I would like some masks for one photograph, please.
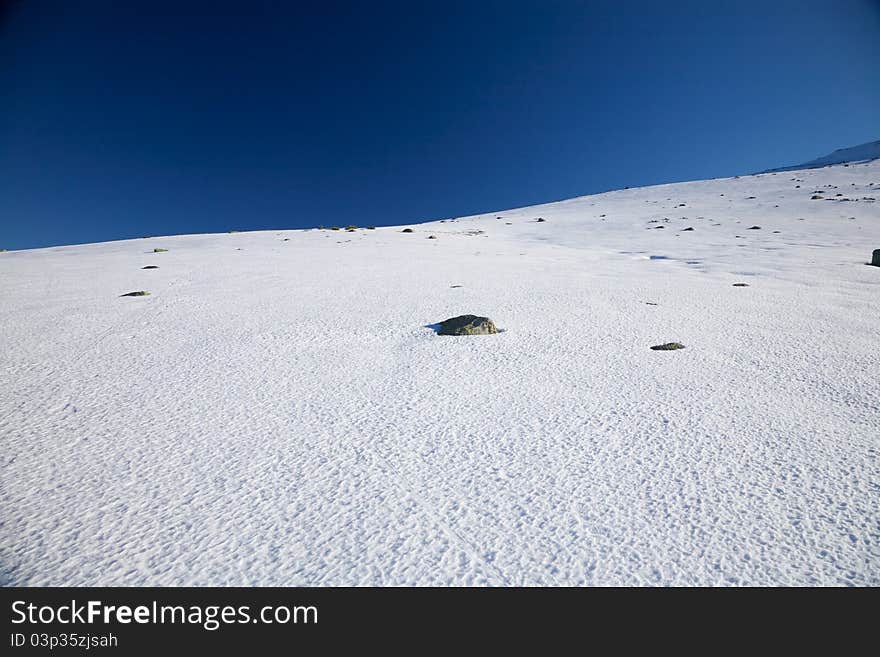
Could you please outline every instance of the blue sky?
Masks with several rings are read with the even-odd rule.
[[[342,225],[388,225],[492,211],[630,186],[740,174],[809,160],[838,148],[880,139],[880,1],[834,0],[703,2],[350,2],[76,2],[19,0],[0,27],[0,248],[12,249],[169,234]]]

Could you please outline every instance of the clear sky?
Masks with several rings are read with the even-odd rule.
[[[0,25],[0,248],[12,249],[168,234],[341,225],[389,225],[499,210],[629,186],[733,175],[806,161],[836,149],[880,139],[880,0],[579,2],[545,1],[342,2],[102,0],[17,0]]]

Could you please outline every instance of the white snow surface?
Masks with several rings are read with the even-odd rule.
[[[880,585],[880,268],[866,266],[880,239],[880,161],[865,164],[630,189],[454,220],[371,231],[289,230],[155,238],[0,253],[2,501],[0,582],[10,585]],[[489,315],[505,332],[492,336],[442,337],[427,326],[460,313]],[[650,345],[680,341],[683,351],[651,351]],[[118,296],[136,289],[152,292],[141,299]]]

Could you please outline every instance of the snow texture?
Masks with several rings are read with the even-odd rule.
[[[2,503],[0,583],[10,585],[880,585],[880,268],[865,265],[880,239],[880,161],[864,164],[629,189],[455,220],[367,231],[292,230],[154,238],[0,253]],[[469,313],[491,317],[504,332],[490,336],[440,337],[429,327],[446,318]],[[651,351],[651,345],[682,342],[683,351]],[[119,296],[137,289],[152,293],[139,299]]]

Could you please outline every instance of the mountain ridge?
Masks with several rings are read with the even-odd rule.
[[[846,164],[856,162],[867,162],[880,158],[880,139],[854,146],[838,149],[827,155],[799,164],[769,169],[759,173],[773,173],[818,168],[840,164]]]

